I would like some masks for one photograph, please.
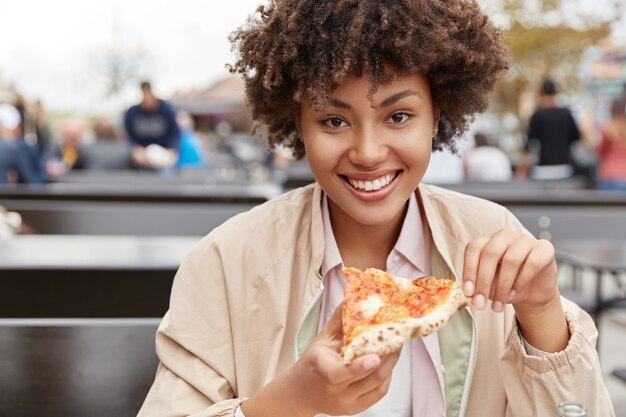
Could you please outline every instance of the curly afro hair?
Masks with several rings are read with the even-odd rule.
[[[507,52],[501,40],[502,33],[481,10],[475,0],[271,0],[267,6],[260,6],[244,25],[229,35],[233,50],[238,58],[229,71],[242,74],[246,87],[247,100],[255,123],[254,133],[267,137],[270,149],[278,145],[290,148],[297,159],[306,154],[295,124],[295,116],[303,96],[307,94],[318,108],[326,103],[332,91],[348,77],[369,74],[372,80],[370,100],[379,85],[391,82],[391,75],[384,69],[387,63],[400,74],[422,73],[428,78],[434,103],[441,111],[438,133],[433,141],[433,150],[440,150],[445,146],[456,152],[454,139],[466,130],[474,114],[485,110],[495,83],[508,68]]]

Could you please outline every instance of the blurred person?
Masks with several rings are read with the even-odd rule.
[[[620,97],[613,100],[611,104],[611,113],[610,118],[602,128],[600,141],[595,150],[598,158],[597,179],[597,186],[601,189],[617,189],[626,190],[626,101],[624,97]]]
[[[34,104],[34,121],[35,133],[37,140],[36,144],[39,151],[40,155],[48,155],[51,150],[52,144],[52,134],[45,109],[41,100],[37,100]]]
[[[72,168],[79,170],[126,170],[134,168],[130,145],[119,137],[112,122],[109,119],[103,118],[96,121],[93,128],[95,139],[94,143],[79,146],[78,153],[75,163]]]
[[[6,141],[13,140],[17,138],[20,124],[20,115],[18,110],[12,105],[5,103],[0,103],[0,138]]]
[[[26,101],[23,95],[16,93],[13,102],[14,107],[16,108],[19,113],[20,117],[20,123],[16,129],[17,137],[23,139],[25,135],[27,120],[27,108]]]
[[[35,157],[33,152],[29,149],[29,145],[19,139],[18,135],[20,123],[20,115],[18,110],[13,106],[9,104],[0,104],[0,183],[16,182],[21,183],[45,183],[46,179],[43,173],[38,159]]]
[[[454,152],[448,149],[434,151],[431,155],[429,164],[423,178],[423,182],[431,184],[457,184],[461,183],[465,180],[464,165],[462,158],[465,152],[470,146],[469,140],[460,140],[455,143],[456,147],[456,151]]]
[[[57,154],[66,170],[70,170],[75,164],[78,158],[78,154],[82,136],[84,131],[84,124],[80,121],[68,121],[63,125],[61,133],[61,142],[58,149]]]
[[[199,139],[195,131],[195,125],[194,120],[190,113],[183,111],[176,112],[176,120],[181,131],[180,138],[180,145],[178,159],[176,163],[176,168],[180,169],[206,167],[206,157],[203,143]]]
[[[64,120],[61,126],[59,139],[52,144],[50,150],[45,159],[45,169],[47,174],[51,177],[58,177],[64,174],[73,168],[78,158],[79,149],[81,145],[82,138],[85,128],[85,124],[83,120],[77,119]]]
[[[180,132],[173,109],[164,101],[156,97],[149,82],[143,81],[140,85],[143,97],[140,103],[129,108],[124,117],[124,125],[132,147],[132,154],[134,162],[139,168],[157,170],[169,169],[177,163],[180,144]]]
[[[531,117],[529,124],[526,147],[519,164],[518,171],[519,176],[527,174],[531,179],[546,180],[553,180],[570,178],[574,172],[574,167],[571,148],[580,138],[580,132],[569,108],[557,105],[557,88],[555,82],[550,79],[546,79],[541,86],[539,105]],[[529,151],[535,143],[539,145],[539,157],[537,163],[529,169],[530,161]]]
[[[474,148],[467,150],[463,157],[466,179],[473,181],[483,181],[506,182],[512,179],[513,174],[511,162],[507,154],[498,147],[490,145],[488,138],[482,133],[479,132],[474,135]]]

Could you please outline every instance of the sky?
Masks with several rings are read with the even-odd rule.
[[[29,100],[41,99],[48,111],[75,113],[110,113],[138,99],[140,95],[135,82],[129,83],[121,93],[107,100],[106,89],[106,65],[114,55],[133,63],[138,77],[151,80],[155,91],[166,98],[178,90],[205,88],[227,75],[225,64],[234,60],[227,37],[230,32],[245,22],[247,18],[265,0],[230,0],[226,1],[194,0],[165,1],[161,0],[0,0],[0,85],[12,86]]]
[[[30,101],[41,99],[48,111],[70,113],[119,113],[124,107],[137,101],[140,96],[136,82],[128,83],[120,93],[108,99],[106,92],[106,65],[114,55],[135,66],[134,74],[141,78],[151,80],[156,93],[165,98],[177,91],[195,88],[205,88],[227,75],[225,64],[234,60],[227,37],[230,32],[245,22],[247,18],[264,0],[71,0],[0,0],[0,86],[12,86]],[[581,0],[585,4],[598,5],[610,0]]]

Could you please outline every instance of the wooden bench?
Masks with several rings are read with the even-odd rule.
[[[13,211],[19,212],[25,223],[38,234],[108,235],[161,236],[177,236],[181,235],[194,236],[203,236],[228,219],[257,205],[257,202],[241,203],[208,203],[204,204],[167,202],[118,202],[68,201],[50,200],[44,201],[0,200],[0,204]]]
[[[57,319],[35,320],[16,319],[12,320],[0,319],[0,415],[14,417],[60,416],[69,417],[99,416],[106,417],[130,417],[136,415],[152,383],[158,363],[154,347],[154,337],[160,319],[109,319],[61,320]]]
[[[618,239],[626,235],[626,192],[599,190],[584,188],[585,183],[573,180],[562,182],[514,181],[507,183],[470,183],[447,186],[447,188],[495,202],[508,208],[534,236],[550,240],[587,238]]]
[[[32,235],[0,240],[0,317],[9,318],[64,317],[68,318],[87,317],[160,317],[167,311],[172,281],[183,258],[200,239],[196,237],[153,237]]]
[[[281,188],[270,184],[232,184],[215,186],[180,184],[81,184],[52,184],[45,186],[0,186],[0,205],[10,210],[20,213],[25,223],[40,234],[136,235],[140,236],[163,235],[189,235],[202,236],[231,217],[264,202],[280,193]]]

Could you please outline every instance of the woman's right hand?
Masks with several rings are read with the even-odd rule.
[[[330,415],[352,415],[365,410],[377,402],[386,394],[390,384],[392,371],[399,357],[400,351],[385,356],[381,358],[376,355],[366,355],[356,358],[348,365],[344,363],[340,353],[343,338],[340,306],[335,312],[327,324],[301,358],[291,370],[296,395],[301,398],[301,402],[310,411],[307,415],[323,413]]]
[[[264,402],[268,406],[275,404],[281,408],[277,414],[271,414],[269,408],[256,408],[256,394],[242,405],[242,410],[247,417],[254,417],[267,415],[278,415],[287,413],[292,416],[312,417],[318,414],[339,415],[352,415],[365,410],[380,400],[386,393],[390,384],[392,372],[401,351],[392,353],[381,358],[376,355],[366,355],[356,358],[347,366],[340,354],[343,338],[340,306],[297,363],[258,393],[275,394],[274,401]]]
[[[349,365],[345,364],[339,352],[343,343],[343,334],[341,324],[341,305],[329,321],[295,365],[267,386],[267,394],[274,393],[281,397],[264,403],[270,407],[272,402],[283,409],[277,415],[288,413],[292,416],[312,417],[318,414],[339,415],[349,415],[358,413],[369,408],[386,394],[391,380],[391,374],[401,352],[392,353],[381,358],[375,355],[364,355],[353,360]],[[256,394],[242,405],[242,410],[247,417],[271,415],[269,408],[265,408],[263,412],[255,413],[260,408],[252,407]],[[259,394],[266,391],[265,387]]]

